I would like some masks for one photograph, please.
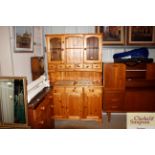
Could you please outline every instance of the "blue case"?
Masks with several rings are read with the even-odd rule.
[[[140,49],[135,49],[127,52],[119,53],[114,54],[113,57],[115,59],[120,59],[124,57],[131,56],[131,58],[148,58],[149,54],[149,52],[147,48],[138,48]]]

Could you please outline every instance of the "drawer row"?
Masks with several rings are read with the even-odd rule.
[[[71,69],[102,69],[102,64],[100,63],[101,64],[97,63],[95,64],[65,64],[67,65],[63,64],[48,64],[48,69],[51,70],[56,70],[59,69],[57,70]]]

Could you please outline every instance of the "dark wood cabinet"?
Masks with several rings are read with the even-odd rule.
[[[122,63],[107,63],[105,64],[104,65],[104,85],[103,110],[108,113],[115,112],[151,112],[155,111],[155,63],[141,64],[134,65],[130,66]]]
[[[48,88],[46,88],[41,92],[29,103],[28,108],[28,123],[30,127],[35,129],[39,129],[44,128],[42,129],[54,128],[54,121],[53,117],[54,113],[53,108],[53,97]]]

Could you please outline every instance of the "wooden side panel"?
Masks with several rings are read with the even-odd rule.
[[[127,91],[125,97],[125,102],[124,107],[125,111],[143,111],[147,112],[151,111],[155,111],[155,89],[154,91],[148,90],[144,90],[141,89],[137,90]]]
[[[149,63],[151,64],[147,64],[147,68],[146,77],[147,80],[155,80],[155,63]]]
[[[125,73],[126,68],[125,70],[125,66],[124,64],[120,64],[106,63],[108,64],[104,64],[104,85],[105,89],[125,89],[126,73],[125,75],[126,71]]]

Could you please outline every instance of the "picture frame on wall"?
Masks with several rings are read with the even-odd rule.
[[[98,33],[102,33],[103,35],[103,39],[102,41],[103,45],[123,45],[125,43],[124,34],[124,27],[122,26],[97,26],[96,28],[96,32]]]
[[[128,29],[128,45],[149,45],[149,46],[151,45],[155,45],[155,40],[154,33],[155,35],[155,30],[153,26],[129,26]]]
[[[31,26],[15,26],[14,29],[14,34],[15,38],[14,41],[15,39],[14,44],[15,42],[14,47],[15,52],[22,53],[33,52],[33,27]]]

